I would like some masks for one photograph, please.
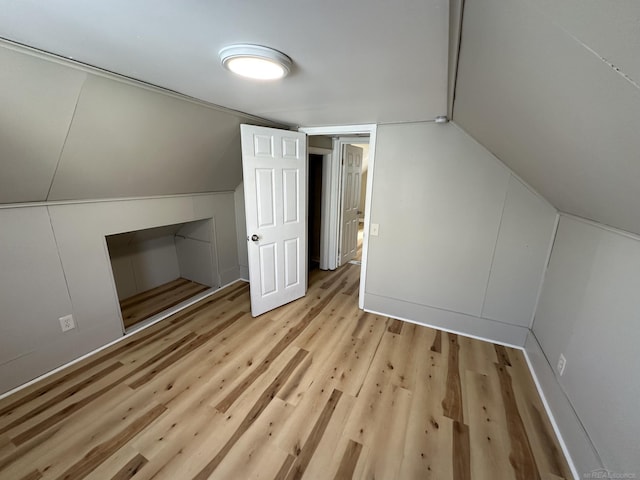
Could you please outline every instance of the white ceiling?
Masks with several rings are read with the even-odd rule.
[[[392,3],[385,0],[316,1],[284,0],[261,1],[185,0],[179,2],[164,0],[113,0],[106,2],[79,0],[0,0],[0,37],[185,94],[202,100],[284,123],[307,126],[338,124],[404,122],[430,119],[446,113],[449,0],[409,0]],[[275,83],[258,83],[241,79],[222,69],[216,53],[223,47],[234,43],[255,43],[281,50],[293,59],[296,68],[290,77]]]
[[[600,0],[485,0],[465,4],[459,65],[453,119],[560,210],[639,234],[640,228],[640,4],[638,0],[607,2]]]

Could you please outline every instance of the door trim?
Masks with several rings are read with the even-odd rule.
[[[332,148],[308,147],[308,155],[313,154],[322,156],[322,166],[321,211],[332,213],[332,200],[333,194],[331,189],[333,161],[334,151],[333,147],[334,139],[332,142]],[[334,241],[329,233],[330,224],[329,215],[321,214],[320,238],[320,251],[319,268],[322,270],[333,270],[337,268]]]
[[[348,136],[352,135],[365,134],[369,134],[369,153],[365,200],[365,219],[363,245],[361,273],[358,305],[360,309],[364,309],[364,294],[366,287],[366,278],[368,254],[368,246],[369,232],[371,219],[372,191],[374,174],[377,124],[360,124],[358,125],[343,125],[316,127],[299,127],[298,131],[311,135]],[[339,171],[339,165],[332,165],[331,174],[334,175],[337,167]],[[335,155],[332,155],[332,163],[340,163],[335,161]],[[337,210],[330,211],[338,217]],[[331,218],[331,222],[338,222],[338,219]],[[335,178],[332,178],[332,187],[334,187],[334,182]],[[337,223],[334,228],[338,228]],[[332,192],[336,190],[332,188]]]

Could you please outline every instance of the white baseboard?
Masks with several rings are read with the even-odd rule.
[[[62,365],[4,393],[0,394],[0,400],[51,376],[108,348],[124,340],[129,339],[132,335],[152,326],[161,321],[215,293],[236,283],[243,280],[237,279],[224,285],[218,289],[210,289],[195,296],[141,323],[140,327],[137,326],[131,329],[124,335]]]
[[[241,278],[241,267],[236,266],[226,270],[219,273],[220,275],[220,284],[225,286],[232,283]]]
[[[583,478],[579,472],[586,473],[604,468],[602,463],[589,437],[557,379],[554,372],[534,334],[526,328],[420,305],[413,304],[365,293],[365,311],[474,338],[520,349],[523,351],[537,389],[575,479]],[[249,281],[242,278],[231,281],[218,289],[210,289],[193,298],[183,302],[170,310],[151,318],[138,328],[129,332],[125,335],[7,392],[0,394],[1,399],[13,394],[124,340],[129,339],[131,335],[150,327],[176,313],[211,295],[240,281]]]
[[[528,332],[528,328],[450,311],[440,309],[367,293],[365,293],[364,304],[364,309],[371,312],[454,333],[469,337],[518,348],[522,348],[525,344]]]
[[[249,282],[249,270],[248,266],[240,265],[240,279],[245,281],[248,282]]]
[[[602,463],[582,424],[557,379],[536,338],[528,328],[508,325],[499,322],[394,300],[365,293],[365,311],[375,314],[399,319],[407,322],[426,326],[472,338],[513,347],[522,350],[533,378],[535,385],[573,475],[576,480],[583,478],[582,475],[603,468]]]
[[[537,339],[533,333],[529,332],[523,351],[537,389],[575,479],[581,479],[586,474],[604,468],[593,444],[560,384]]]
[[[125,336],[143,330],[156,323],[169,317],[194,304],[212,295],[221,289],[210,288],[172,307],[142,321],[135,324],[125,331]]]

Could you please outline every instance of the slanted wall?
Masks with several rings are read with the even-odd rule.
[[[242,178],[239,124],[246,123],[274,126],[264,120],[199,102],[155,88],[11,45],[0,41],[0,106],[0,204],[25,202],[134,197],[227,191],[233,191]]]
[[[217,262],[213,280],[219,286],[240,278],[233,192],[241,180],[240,123],[270,124],[254,117],[197,102],[163,91],[0,41],[0,257],[0,327],[0,394],[123,336],[118,300],[104,236],[135,230],[213,218]],[[73,314],[77,327],[63,334],[58,317]],[[189,234],[181,242],[200,241]],[[196,275],[198,265],[187,265]]]
[[[528,188],[492,155],[456,125],[426,122],[400,125],[378,126],[373,177],[371,223],[380,225],[378,236],[369,236],[364,305],[368,309],[393,316],[523,347],[531,323],[556,221],[556,210]]]

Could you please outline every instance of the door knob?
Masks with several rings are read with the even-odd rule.
[[[255,242],[259,241],[259,237],[260,238],[257,234],[253,234],[251,237],[251,239],[254,243]]]

